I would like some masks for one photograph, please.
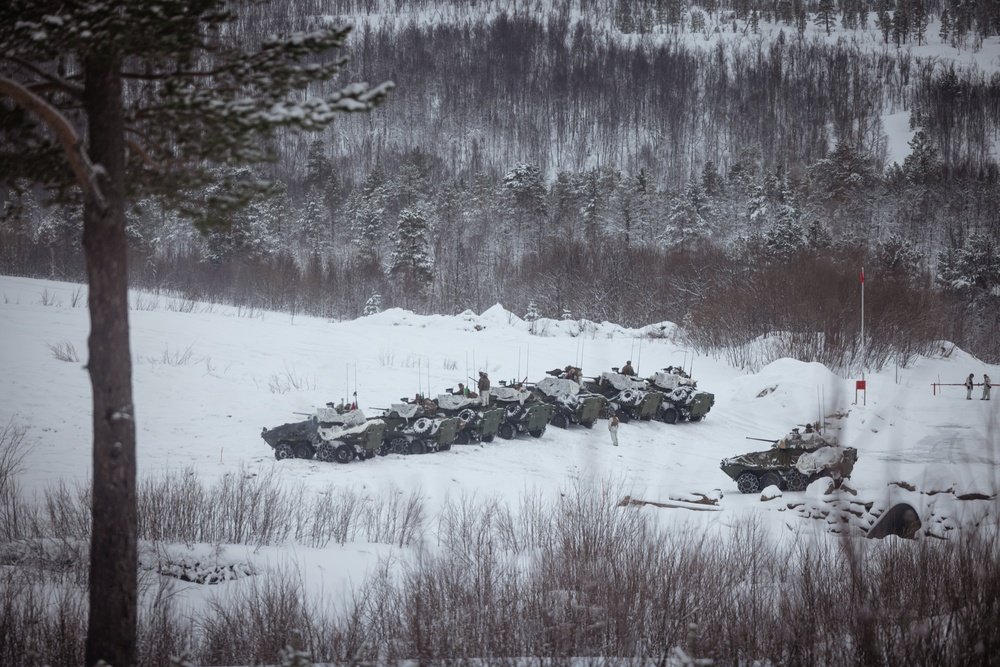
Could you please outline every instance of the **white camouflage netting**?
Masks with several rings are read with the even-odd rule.
[[[777,442],[777,447],[783,449],[789,447],[815,448],[827,446],[838,446],[838,438],[834,435],[823,435],[817,432],[807,433],[796,433],[793,431]]]
[[[659,388],[668,390],[675,389],[682,386],[693,386],[693,380],[675,374],[662,371],[657,371],[651,378],[651,382]]]
[[[459,394],[445,394],[437,396],[437,403],[440,408],[448,410],[456,410],[465,407],[477,406],[481,404],[480,398],[471,398],[463,396]]]
[[[519,390],[512,387],[498,387],[491,390],[491,394],[499,401],[506,402],[511,402],[516,401],[523,404],[529,398],[531,393],[529,390],[521,389]]]
[[[821,471],[829,467],[839,464],[844,457],[844,449],[838,446],[823,447],[811,452],[807,452],[801,455],[796,463],[796,468],[805,475],[810,475]]]
[[[638,376],[628,376],[612,372],[602,372],[601,376],[602,382],[606,382],[616,389],[622,391],[627,389],[640,390],[646,389],[646,381]]]
[[[574,402],[576,397],[580,391],[580,387],[578,383],[571,380],[552,377],[547,377],[536,383],[536,387],[542,392],[548,396],[555,398],[561,402],[566,403]]]
[[[383,421],[379,419],[372,419],[374,420],[364,422],[360,424],[346,428],[333,428],[327,429],[321,428],[317,431],[322,439],[328,441],[335,440],[349,435],[362,433],[366,431],[370,425],[379,424]]]
[[[366,423],[366,418],[364,414],[359,408],[345,413],[338,413],[336,409],[328,407],[318,408],[315,415],[320,422],[326,422],[335,424],[344,428],[360,425]]]
[[[415,416],[420,408],[417,404],[409,404],[395,403],[390,405],[390,410],[395,412],[400,416],[406,418],[411,418]]]

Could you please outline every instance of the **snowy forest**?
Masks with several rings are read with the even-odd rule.
[[[232,179],[273,184],[244,210],[202,230],[152,197],[129,209],[131,285],[187,298],[341,319],[394,306],[426,313],[481,312],[498,301],[515,312],[641,325],[667,320],[682,324],[691,344],[704,352],[726,350],[736,365],[753,366],[738,350],[763,335],[784,335],[787,355],[845,368],[859,359],[875,369],[951,341],[988,362],[1000,361],[1000,187],[996,151],[1000,119],[1000,75],[957,57],[995,46],[1000,30],[1000,2],[923,1],[679,0],[277,0],[240,19],[232,39],[252,41],[329,21],[353,24],[343,81],[394,82],[396,88],[374,113],[343,117],[322,133],[276,142],[274,162],[256,170],[219,166]],[[0,273],[75,280],[84,278],[78,201],[45,202],[37,189],[1,188]],[[891,161],[885,117],[906,114],[912,134],[905,159]],[[859,345],[859,271],[865,271],[867,344]],[[226,192],[195,193],[209,206]],[[936,45],[933,57],[914,54],[922,45]]]

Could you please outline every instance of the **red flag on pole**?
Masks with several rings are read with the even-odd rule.
[[[863,285],[865,281],[865,278],[863,268],[862,268],[860,272],[860,281]]]

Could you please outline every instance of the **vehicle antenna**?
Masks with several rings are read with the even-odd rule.
[[[638,353],[636,367],[636,372],[638,375],[638,370],[641,364],[641,356],[642,340],[640,337],[638,345]]]
[[[525,369],[525,381],[529,374],[529,363],[528,363],[530,356],[530,345],[526,346]]]
[[[353,394],[354,400],[354,405],[357,409],[357,365],[355,362],[354,367],[354,390]]]
[[[345,363],[345,390],[344,399],[342,399],[341,404],[343,404],[349,394],[349,363]]]
[[[518,362],[517,375],[516,377],[520,378],[520,371],[521,353],[521,349],[519,345],[518,356]]]
[[[428,398],[432,395],[431,387],[430,368],[430,361],[428,358],[427,373],[427,388]]]
[[[422,366],[422,359],[418,356],[418,396],[422,391],[422,372],[421,374]]]
[[[584,358],[586,335],[586,322],[583,329],[583,335],[581,338],[580,352],[580,356],[579,363],[576,365],[581,368],[582,368],[584,364]]]

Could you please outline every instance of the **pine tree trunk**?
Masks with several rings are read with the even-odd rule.
[[[130,667],[136,664],[137,570],[137,535],[135,436],[128,321],[127,282],[127,245],[124,209],[124,118],[120,61],[94,59],[85,63],[85,109],[89,122],[89,154],[99,173],[97,187],[104,197],[101,203],[93,187],[85,189],[83,246],[87,265],[91,325],[88,368],[93,391],[93,483],[89,621],[86,648],[86,666],[91,667],[101,660],[115,667]]]

